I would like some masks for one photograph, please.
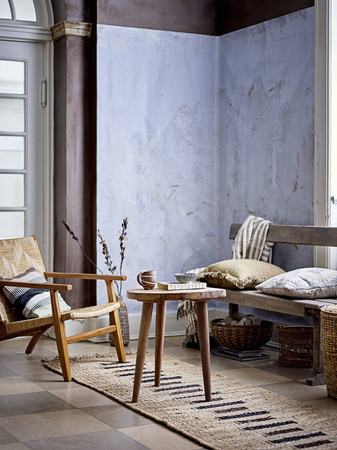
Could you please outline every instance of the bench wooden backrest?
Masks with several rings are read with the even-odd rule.
[[[273,243],[282,243],[302,245],[326,246],[333,247],[337,247],[337,227],[300,226],[294,225],[270,225],[266,240]],[[238,223],[233,223],[230,227],[229,239],[235,239],[238,231],[242,224]]]

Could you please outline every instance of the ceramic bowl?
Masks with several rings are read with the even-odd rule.
[[[175,278],[181,283],[186,283],[194,281],[196,276],[194,273],[177,273],[179,274],[175,274]]]

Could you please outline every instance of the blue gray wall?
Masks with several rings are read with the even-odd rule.
[[[98,150],[97,223],[109,247],[115,264],[119,261],[118,233],[122,219],[127,216],[129,220],[128,237],[126,244],[125,274],[129,277],[124,290],[137,285],[136,276],[140,269],[156,269],[158,280],[167,281],[174,279],[174,273],[191,268],[215,257],[218,239],[216,223],[217,219],[216,158],[215,89],[216,69],[214,37],[202,35],[100,25],[98,31]],[[139,306],[131,301],[128,305],[130,314],[139,311]],[[98,266],[105,264],[98,248]],[[176,304],[168,307],[176,310]]]
[[[231,222],[242,222],[249,213],[265,217],[277,223],[307,224],[313,223],[314,149],[314,9],[310,8],[219,37],[193,34],[102,25],[98,25],[97,124],[98,143],[97,176],[97,224],[108,245],[115,264],[119,261],[118,233],[123,217],[129,217],[128,238],[126,242],[126,258],[123,271],[128,277],[123,290],[136,285],[136,276],[140,269],[156,269],[159,280],[171,280],[175,272],[209,264],[218,260],[230,258],[229,226]],[[279,249],[275,254],[276,262],[288,269],[313,262],[311,249],[289,250]],[[141,308],[133,302],[128,302],[129,314],[138,313]],[[104,267],[104,259],[98,247],[98,266]],[[98,291],[98,303],[105,293]],[[176,310],[176,303],[169,308]]]
[[[218,89],[219,101],[219,152],[220,156],[219,183],[220,257],[229,258],[231,243],[227,242],[230,223],[241,222],[250,214],[261,216],[279,224],[313,225],[314,193],[314,7],[304,10],[225,35],[220,37],[218,56],[220,77]],[[312,264],[312,249],[275,245],[274,262],[287,270]]]

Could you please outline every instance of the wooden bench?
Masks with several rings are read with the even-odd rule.
[[[320,343],[320,311],[323,306],[333,304],[337,304],[337,298],[312,300],[302,299],[296,299],[265,294],[256,290],[242,290],[226,289],[226,299],[219,299],[229,303],[229,313],[237,313],[239,305],[251,307],[274,312],[288,314],[303,317],[312,317],[313,321],[313,374],[306,380],[306,384],[311,385],[320,385],[325,383],[325,379],[322,355]],[[267,242],[302,245],[337,247],[337,228],[329,227],[303,226],[281,225],[270,225],[267,237]],[[234,239],[241,225],[242,224],[233,223],[230,228],[230,239]]]

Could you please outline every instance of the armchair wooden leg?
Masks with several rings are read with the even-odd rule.
[[[58,291],[51,290],[50,294],[51,296],[52,307],[53,315],[53,321],[58,352],[60,363],[62,370],[63,377],[65,381],[72,381],[68,350],[67,341],[65,330],[65,326],[64,321],[61,320],[61,316],[59,304],[58,299]]]
[[[56,339],[60,363],[62,370],[63,377],[65,381],[71,381],[72,378],[71,373],[69,358],[68,348],[66,339],[65,326],[64,322],[60,321],[57,326],[54,325]]]
[[[121,331],[120,321],[119,317],[118,308],[109,314],[110,321],[110,325],[116,325],[116,331],[112,333],[113,338],[119,361],[120,362],[126,362],[126,358],[125,354],[123,341]],[[116,298],[113,286],[113,280],[105,280],[106,285],[108,298],[109,302],[113,303],[116,302]]]
[[[34,349],[37,343],[42,336],[51,326],[47,326],[42,329],[34,333],[34,334],[27,347],[25,351],[26,354],[31,354]]]

